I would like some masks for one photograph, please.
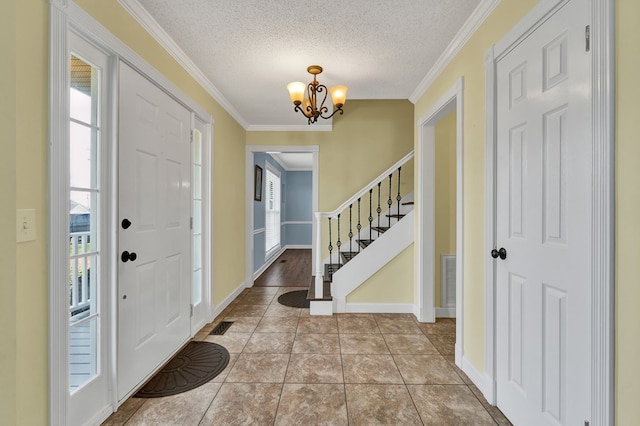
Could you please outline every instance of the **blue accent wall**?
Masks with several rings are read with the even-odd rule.
[[[312,220],[313,216],[312,205],[312,171],[286,171],[267,153],[254,153],[254,166],[258,165],[263,169],[262,190],[262,201],[254,201],[253,238],[253,271],[255,272],[265,265],[265,239],[264,229],[265,223],[265,178],[267,162],[281,173],[281,248],[290,245],[298,245],[311,246],[312,238]],[[309,222],[307,223],[286,223],[288,222]]]

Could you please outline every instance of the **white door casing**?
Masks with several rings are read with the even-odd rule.
[[[590,262],[591,151],[591,132],[590,53],[585,50],[585,26],[589,24],[589,10],[578,0],[573,0],[564,6],[512,50],[497,62],[497,143],[496,232],[497,248],[506,248],[506,259],[496,259],[496,351],[497,405],[513,423],[527,425],[583,424],[590,417],[590,294],[591,270],[585,266]]]
[[[190,247],[191,240],[190,229],[191,195],[190,181],[191,167],[190,139],[191,117],[188,110],[128,65],[120,63],[119,128],[119,255],[125,252],[136,253],[136,259],[119,262],[118,313],[118,400],[125,398],[161,364],[169,358],[190,336],[191,270]],[[122,223],[126,218],[132,223],[126,230]]]

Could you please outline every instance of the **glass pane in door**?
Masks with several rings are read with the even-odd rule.
[[[99,290],[100,264],[99,213],[100,189],[98,179],[98,150],[100,131],[98,119],[99,93],[99,70],[78,57],[72,55],[70,66],[71,70],[69,140],[69,274],[68,288],[69,296],[69,385],[72,393],[87,383],[100,372],[98,366],[100,318],[98,294]]]

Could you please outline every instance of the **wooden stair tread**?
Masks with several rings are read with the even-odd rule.
[[[403,202],[402,205],[414,205],[414,202],[413,201],[409,201],[407,202]]]
[[[393,218],[402,218],[406,216],[406,214],[387,214],[386,217]]]
[[[357,251],[352,251],[350,252],[340,252],[340,253],[345,264],[354,258],[359,252]]]
[[[371,230],[377,231],[375,232],[383,233],[390,229],[390,227],[380,226],[375,226],[371,228],[373,229]]]

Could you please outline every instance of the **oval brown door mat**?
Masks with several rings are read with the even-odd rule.
[[[283,305],[290,307],[297,308],[309,308],[310,305],[307,296],[308,290],[297,290],[289,292],[283,294],[278,297],[278,302]]]
[[[168,363],[139,391],[134,396],[140,398],[151,398],[175,395],[198,387],[210,381],[225,369],[229,361],[229,354],[226,348],[214,343],[194,341],[189,343]]]

